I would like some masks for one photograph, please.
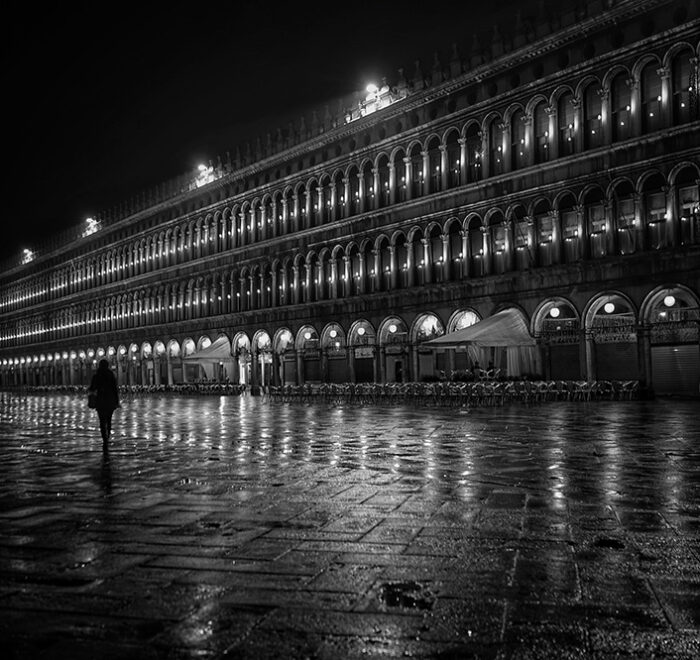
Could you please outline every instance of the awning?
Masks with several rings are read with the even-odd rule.
[[[517,309],[511,308],[501,311],[473,325],[425,342],[420,346],[439,348],[452,348],[460,346],[471,345],[482,347],[518,347],[535,346],[536,342],[529,332],[528,328],[522,315]]]
[[[218,338],[209,346],[184,357],[183,360],[193,362],[218,362],[233,359],[231,353],[231,345],[229,340],[225,335]]]

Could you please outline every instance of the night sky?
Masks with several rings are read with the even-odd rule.
[[[360,91],[371,81],[395,83],[399,66],[410,80],[418,58],[427,74],[437,49],[446,68],[454,41],[463,55],[469,54],[474,33],[489,33],[495,20],[513,22],[509,6],[523,6],[503,0],[472,2],[379,3],[357,2],[333,4],[212,2],[202,3],[82,3],[37,5],[27,2],[7,8],[3,44],[5,130],[5,207],[0,261],[17,258],[24,247],[35,247],[52,234],[82,224],[85,218],[143,190],[195,169],[197,163],[216,159],[248,139],[265,136],[267,120],[272,134],[287,124],[274,119],[328,104],[335,111],[339,98]]]

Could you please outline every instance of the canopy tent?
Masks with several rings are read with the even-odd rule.
[[[206,378],[213,379],[215,374],[219,371],[214,367],[220,363],[224,363],[226,367],[230,367],[234,358],[231,354],[231,344],[229,340],[226,336],[220,336],[215,341],[205,348],[183,357],[184,362],[190,364],[198,364],[204,372]],[[218,377],[222,377],[221,373]]]
[[[509,376],[519,376],[525,373],[538,373],[539,354],[535,340],[530,334],[523,316],[517,309],[510,308],[501,311],[477,323],[423,343],[422,346],[438,349],[457,348],[465,348],[473,361],[482,361],[482,365],[487,362],[487,353],[484,349],[505,349],[506,364],[502,365]],[[495,358],[502,357],[503,350],[494,350]],[[504,361],[495,359],[496,367]]]

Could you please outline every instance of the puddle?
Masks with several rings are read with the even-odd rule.
[[[396,582],[383,584],[380,588],[379,597],[380,601],[391,607],[398,607],[414,609],[427,610],[431,609],[435,600],[435,595],[425,586],[413,581],[406,582]]]

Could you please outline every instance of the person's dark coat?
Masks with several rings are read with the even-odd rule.
[[[97,400],[96,409],[111,412],[119,407],[119,396],[117,383],[115,375],[109,368],[103,368],[101,365],[91,380],[90,389],[96,392],[97,396]]]

